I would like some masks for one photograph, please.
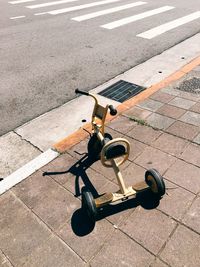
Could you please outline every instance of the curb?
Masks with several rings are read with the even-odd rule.
[[[106,122],[107,123],[111,121],[121,114],[123,112],[131,108],[140,102],[146,99],[153,94],[162,88],[167,86],[173,82],[178,80],[184,76],[191,71],[200,64],[200,56],[191,61],[191,62],[187,64],[177,71],[166,78],[160,82],[151,86],[144,91],[139,94],[140,95],[135,96],[124,102],[124,103],[117,106],[118,113],[116,116],[112,116],[109,114],[107,115]],[[80,129],[76,131],[72,134],[66,137],[53,145],[52,149],[57,151],[58,153],[62,154],[66,152],[66,151],[86,138],[88,135],[87,131],[90,132],[92,131],[90,123],[86,123]]]

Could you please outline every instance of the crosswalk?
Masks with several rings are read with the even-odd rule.
[[[81,22],[87,21],[93,19],[100,17],[104,17],[109,18],[105,15],[107,15],[115,13],[120,12],[121,18],[113,21],[110,15],[111,21],[105,24],[100,24],[99,27],[110,30],[130,24],[140,20],[144,20],[147,18],[161,15],[177,8],[174,6],[167,6],[169,5],[162,6],[149,10],[147,1],[134,1],[127,3],[123,0],[107,0],[93,1],[88,3],[80,4],[80,0],[61,0],[46,2],[39,2],[42,0],[14,0],[7,3],[14,5],[19,5],[24,9],[34,10],[38,10],[43,9],[39,12],[32,14],[35,16],[44,15],[44,14],[53,16],[61,14],[72,13],[75,11],[88,10],[94,7],[98,7],[101,9],[99,11],[91,12],[86,11],[86,13],[79,16],[71,17],[70,20]],[[163,34],[195,20],[200,20],[200,11],[197,10],[182,17],[179,17],[171,21],[169,21],[140,33],[136,34],[136,37],[141,38],[148,39],[152,39]],[[126,17],[123,13],[123,11],[130,10],[132,11],[134,8],[134,15]],[[137,14],[137,8],[141,6],[145,6],[143,12]],[[12,20],[25,18],[26,17],[23,13],[21,16],[11,17]],[[104,7],[109,4],[113,4],[113,7],[106,8]],[[58,9],[51,9],[55,7]],[[59,8],[60,5],[63,8]],[[115,5],[117,2],[117,6]]]

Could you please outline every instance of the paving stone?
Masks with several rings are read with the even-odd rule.
[[[40,245],[48,240],[52,232],[34,215],[29,211],[25,205],[9,192],[8,192],[1,196],[0,203],[0,212],[1,216],[0,221],[0,246],[1,248],[10,260],[15,267],[21,267],[29,255]]]
[[[147,146],[148,145],[143,144],[143,143],[131,138],[127,137],[124,138],[127,139],[129,141],[130,145],[130,151],[129,160],[131,161],[133,160],[141,154]]]
[[[200,144],[200,134],[198,134],[194,139],[193,141],[197,143],[198,144]]]
[[[190,110],[197,113],[200,113],[200,103],[197,103],[191,107]]]
[[[169,236],[176,226],[176,222],[164,214],[157,210],[145,210],[139,206],[130,216],[126,222],[122,225],[120,227],[125,233],[141,244],[141,245],[149,250],[156,255],[160,250],[164,244],[167,240]]]
[[[194,201],[186,214],[183,219],[183,221],[186,225],[190,227],[199,233],[200,233],[200,197],[197,197]]]
[[[188,92],[181,91],[179,95],[179,97],[186,98],[187,99],[195,102],[200,100],[200,95],[199,94],[195,94]]]
[[[173,124],[174,120],[174,119],[168,117],[155,113],[154,113],[147,118],[147,123],[151,125],[153,127],[164,130],[165,129],[169,127],[169,126]]]
[[[161,173],[161,175],[173,164],[176,159],[172,156],[154,148],[150,147],[149,147],[144,150],[144,151],[137,159],[136,157],[135,163],[147,169],[155,168],[156,169]]]
[[[13,190],[22,201],[28,206],[48,225],[53,229],[56,229],[66,222],[71,217],[75,210],[79,208],[81,204],[80,201],[65,189],[52,180],[49,176],[44,176],[39,172],[31,176],[21,183],[14,188]]]
[[[128,266],[141,267],[146,267],[150,265],[154,258],[153,255],[152,255],[139,245],[124,234],[116,230],[115,234],[112,239],[107,242],[102,249],[95,257],[90,263],[92,267],[100,267],[104,266],[115,267]]]
[[[170,216],[180,221],[187,210],[191,204],[195,197],[195,195],[184,189],[164,179],[166,187],[166,193],[160,202],[158,209],[164,212]]]
[[[76,175],[71,179],[68,180],[63,186],[66,188],[76,196],[80,196],[81,194],[81,188],[84,186],[88,187],[90,190],[94,195],[94,197],[97,196],[98,193],[101,188],[107,183],[108,179],[104,177],[104,176],[90,168],[87,169],[83,171],[83,172]]]
[[[154,141],[152,145],[157,148],[165,152],[173,155],[178,156],[182,153],[185,148],[189,143],[189,142],[182,139],[166,133],[163,133],[163,134],[159,136],[157,140]]]
[[[131,120],[128,118],[123,116],[119,116],[113,120],[109,123],[109,127],[124,134],[125,134],[129,131],[134,128],[134,127],[137,123],[132,120]]]
[[[168,117],[175,119],[177,119],[183,115],[186,111],[186,110],[170,105],[166,104],[164,105],[156,111],[156,113],[167,116]]]
[[[176,121],[176,122],[172,124],[169,128],[166,129],[167,132],[172,134],[186,139],[193,140],[197,135],[199,131],[199,128],[196,126],[185,123],[180,121]]]
[[[170,101],[169,104],[177,107],[185,109],[189,109],[195,104],[197,103],[194,101],[193,101],[179,97],[176,97]]]
[[[195,267],[200,266],[200,236],[195,233],[187,228],[183,226],[180,225],[176,230],[171,238],[166,245],[160,256],[164,261],[169,263],[170,266],[177,267]]]
[[[37,267],[59,267],[68,266],[79,267],[86,266],[86,264],[80,258],[77,254],[76,254],[62,241],[57,237],[53,235],[52,235],[50,239],[46,242],[37,248],[32,254],[28,256],[25,263],[22,267],[28,267],[32,266]]]
[[[161,132],[150,127],[139,125],[137,125],[134,129],[127,134],[129,136],[144,143],[149,144],[150,144],[161,135]]]
[[[49,173],[48,175],[50,176],[59,183],[62,184],[66,183],[68,180],[74,176],[72,172],[70,171],[74,164],[76,164],[77,160],[72,157],[71,155],[67,154],[63,154],[48,164],[41,168],[41,171]]]
[[[151,99],[164,103],[167,103],[176,97],[170,94],[165,93],[160,91],[159,91],[150,96]]]
[[[144,181],[144,177],[146,169],[143,169],[145,168],[139,166],[134,163],[131,163],[122,173],[126,185],[134,185],[134,184],[139,182]]]
[[[166,87],[164,88],[163,88],[159,91],[166,93],[176,96],[180,95],[180,90],[175,89],[172,87]]]
[[[145,108],[146,109],[154,112],[164,104],[162,103],[161,102],[150,99],[148,99],[144,101],[139,104],[136,105],[142,108]]]
[[[91,166],[92,168],[93,169],[107,178],[111,181],[116,178],[113,168],[104,167],[99,159],[98,161],[97,161]],[[120,166],[121,171],[122,170],[126,168],[130,163],[131,162],[127,160],[124,164]]]
[[[182,155],[181,154],[181,158],[188,162],[193,164],[199,167],[200,167],[200,145],[193,144],[191,143],[184,151]]]
[[[139,108],[141,107],[134,106],[134,107],[123,113],[125,115],[131,118],[135,118],[143,120],[147,118],[151,113],[152,115],[152,112],[145,109]]]
[[[113,234],[114,228],[112,224],[105,220],[102,220],[95,223],[95,229],[91,228],[91,232],[87,232],[88,224],[89,224],[88,220],[85,216],[80,214],[79,217],[73,219],[71,223],[67,223],[58,231],[58,235],[80,256],[86,261],[89,261],[101,248],[106,240]]]
[[[179,118],[179,120],[189,124],[191,124],[196,126],[200,126],[200,114],[198,113],[193,112],[189,111],[187,112],[183,115],[183,116]]]
[[[0,266],[3,267],[12,267],[11,263],[10,263],[3,253],[0,251]]]
[[[199,180],[200,174],[200,168],[185,162],[181,160],[177,160],[170,169],[166,172],[165,177],[171,181],[181,186],[186,189],[187,189],[196,194],[200,191],[200,178]]]

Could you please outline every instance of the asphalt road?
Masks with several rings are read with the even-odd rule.
[[[137,6],[125,9],[121,11],[100,16],[79,22],[71,19],[79,16],[124,5],[140,1],[120,0],[114,2],[58,14],[54,14],[50,11],[83,5],[100,1],[83,0],[34,8],[27,8],[27,6],[36,5],[44,3],[55,2],[55,0],[33,0],[29,2],[18,3],[6,0],[1,0],[0,5],[1,14],[0,22],[0,135],[4,134],[41,114],[65,103],[74,97],[74,89],[78,87],[82,89],[89,90],[134,66],[139,64],[199,32],[200,28],[200,17],[149,39],[137,35],[158,26],[189,15],[200,11],[200,0],[147,0]],[[147,12],[144,19],[140,15],[133,22],[111,29],[99,26],[128,17],[139,14]],[[150,15],[151,10],[165,7],[169,11],[155,11],[161,13]],[[45,13],[39,15],[36,13]]]

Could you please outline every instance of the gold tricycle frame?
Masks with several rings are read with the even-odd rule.
[[[165,194],[165,185],[162,177],[157,170],[153,169],[147,170],[145,173],[145,180],[141,182],[131,186],[126,186],[122,175],[119,168],[129,157],[130,149],[130,143],[126,139],[122,138],[116,138],[112,139],[111,135],[105,133],[105,121],[108,110],[113,117],[117,114],[117,110],[111,105],[104,106],[100,105],[95,95],[87,92],[76,89],[75,93],[89,96],[93,98],[95,102],[91,121],[92,127],[92,135],[89,141],[88,146],[88,156],[95,157],[96,159],[100,158],[102,165],[109,168],[113,168],[118,183],[119,189],[117,192],[110,193],[106,193],[94,199],[92,194],[86,187],[82,192],[82,205],[85,209],[90,219],[95,221],[97,217],[98,209],[108,204],[113,203],[117,201],[124,201],[132,197],[136,197],[137,193],[150,189],[154,194],[160,198]]]

